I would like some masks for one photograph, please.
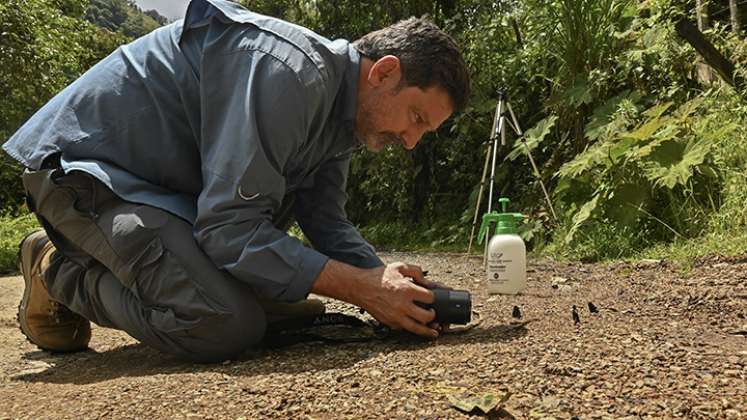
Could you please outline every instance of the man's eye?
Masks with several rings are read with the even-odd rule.
[[[415,115],[416,121],[418,124],[422,124],[424,121],[423,119],[420,115],[416,113]]]

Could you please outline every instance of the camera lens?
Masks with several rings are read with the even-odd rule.
[[[436,317],[435,321],[440,323],[457,324],[466,324],[470,322],[471,318],[471,298],[470,293],[464,290],[436,289],[432,289],[434,296],[434,301],[432,306],[436,313]]]

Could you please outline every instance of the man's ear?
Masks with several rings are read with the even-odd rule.
[[[369,72],[368,79],[370,84],[375,87],[385,84],[395,86],[399,84],[401,77],[400,59],[392,55],[387,55],[374,62]]]

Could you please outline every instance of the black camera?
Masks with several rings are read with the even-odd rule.
[[[443,324],[468,324],[471,319],[471,296],[469,292],[465,290],[457,290],[438,288],[431,289],[434,295],[434,301],[430,304],[415,302],[420,306],[426,309],[434,309],[436,313],[436,317],[434,321]]]

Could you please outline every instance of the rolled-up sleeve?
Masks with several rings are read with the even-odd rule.
[[[198,199],[194,236],[202,248],[218,267],[253,287],[260,296],[285,301],[295,301],[306,297],[328,258],[324,254],[304,246],[298,240],[275,228],[272,223],[272,214],[279,209],[285,190],[284,167],[294,152],[307,137],[309,124],[318,105],[312,86],[300,80],[296,71],[274,56],[255,50],[207,57],[203,60],[201,100],[202,116],[200,153],[203,187]]]
[[[324,163],[319,169],[312,180],[311,184],[298,191],[296,206],[296,216],[300,227],[315,249],[330,257],[361,268],[370,268],[383,265],[382,261],[376,254],[374,249],[360,234],[353,224],[348,220],[345,209],[347,199],[346,184],[352,153],[348,152],[340,155]]]

